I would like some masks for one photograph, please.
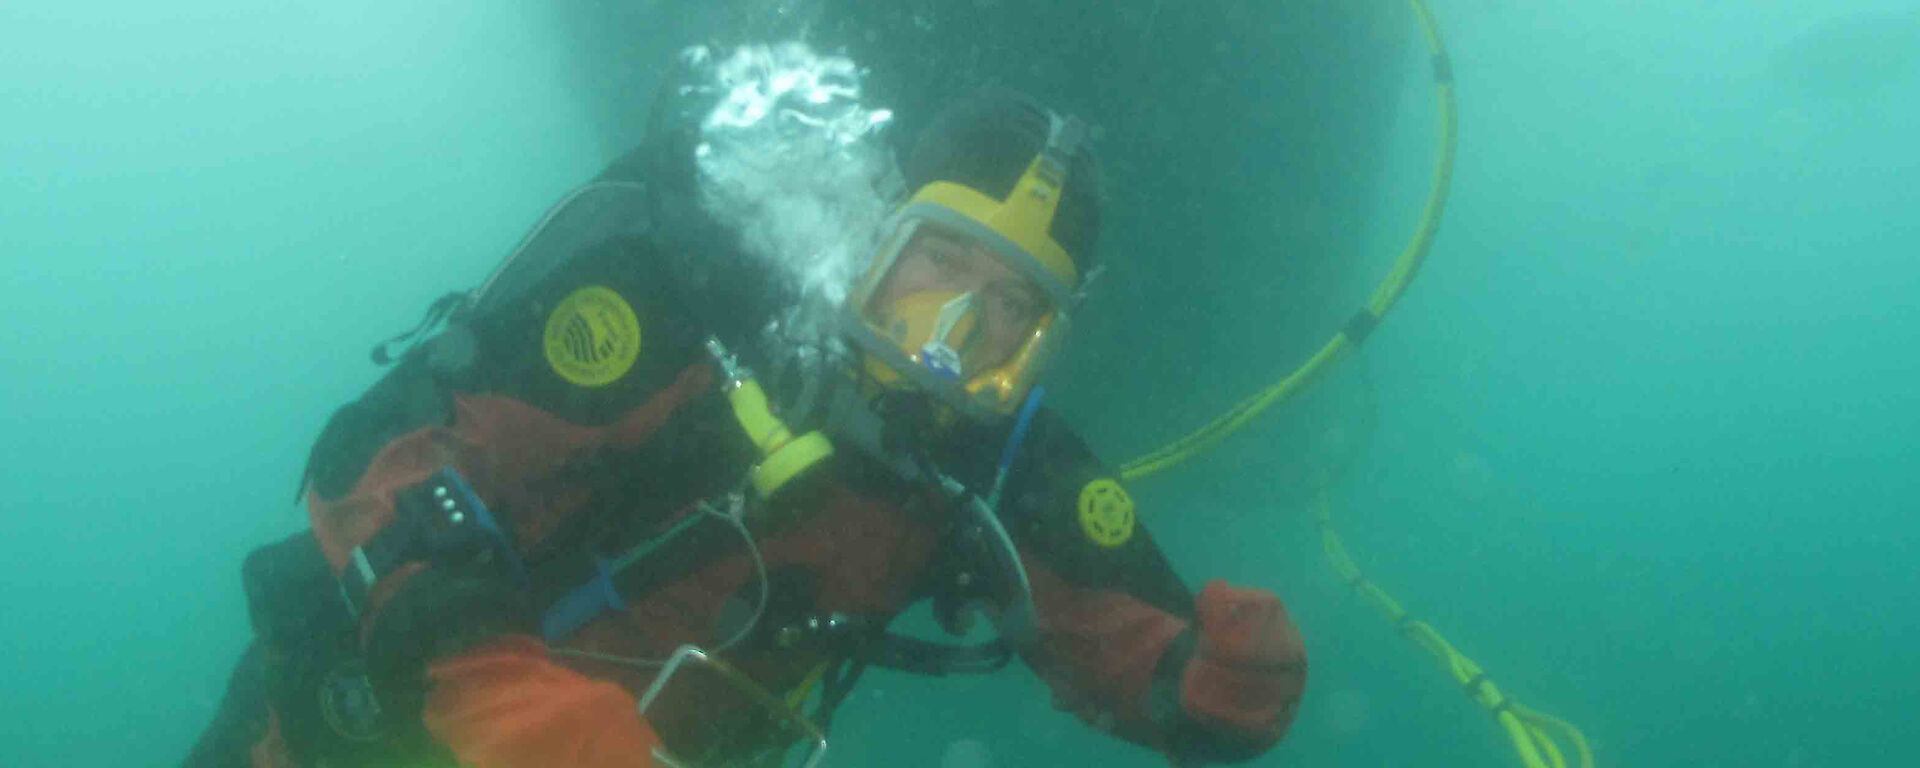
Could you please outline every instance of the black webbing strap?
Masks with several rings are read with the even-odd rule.
[[[982,674],[998,671],[1010,663],[1014,655],[1013,647],[1003,639],[978,644],[966,645],[936,642],[892,633],[884,633],[863,651],[861,658],[868,663],[883,668],[936,677],[954,674]]]
[[[433,301],[420,321],[414,328],[396,335],[376,345],[370,352],[370,358],[376,365],[385,366],[402,357],[418,343],[419,339],[435,326],[452,315],[465,303],[469,293],[463,291],[454,291],[443,295]],[[397,355],[392,348],[403,343],[407,345]]]

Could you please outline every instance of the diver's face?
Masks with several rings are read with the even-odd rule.
[[[931,227],[921,227],[902,249],[874,305],[888,308],[904,297],[922,293],[973,294],[981,335],[978,368],[992,368],[1005,364],[1029,337],[1045,309],[1044,293],[1027,278],[997,258],[990,250],[964,237]]]

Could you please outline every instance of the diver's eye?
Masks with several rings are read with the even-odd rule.
[[[1039,302],[1025,291],[1015,287],[997,284],[989,286],[985,292],[988,302],[989,312],[1011,324],[1026,324],[1036,319],[1039,312]]]
[[[934,268],[943,276],[952,274],[962,266],[960,254],[951,249],[937,246],[923,248],[920,252],[920,257],[930,266]]]

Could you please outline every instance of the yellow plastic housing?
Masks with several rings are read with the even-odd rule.
[[[832,455],[834,450],[831,442],[817,432],[809,432],[796,439],[789,428],[772,412],[764,391],[754,378],[740,380],[727,394],[737,419],[761,456],[761,460],[749,472],[749,481],[761,499],[769,499],[791,480]]]

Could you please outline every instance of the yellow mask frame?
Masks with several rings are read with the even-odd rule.
[[[931,393],[969,417],[982,421],[1010,415],[1019,407],[1070,324],[1069,316],[1078,306],[1080,275],[1071,256],[1049,233],[1067,178],[1068,163],[1085,136],[1085,126],[1075,118],[1050,115],[1049,135],[1044,149],[1030,162],[1004,202],[956,182],[932,181],[915,192],[887,224],[893,234],[846,304],[847,332],[866,355],[865,371],[885,387],[914,387]],[[1004,363],[955,381],[936,374],[899,342],[892,339],[867,316],[868,307],[918,227],[931,224],[986,248],[1045,293],[1053,309],[1036,322],[1031,333]]]

